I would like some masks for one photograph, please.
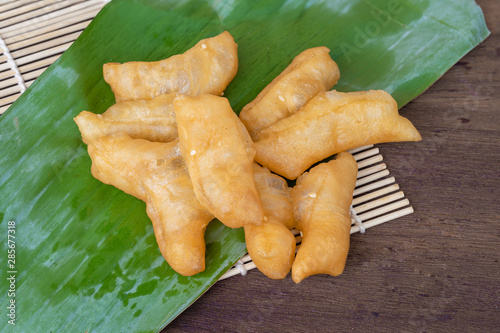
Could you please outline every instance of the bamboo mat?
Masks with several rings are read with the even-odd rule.
[[[0,114],[6,111],[9,106],[32,84],[37,77],[65,51],[80,34],[100,10],[109,1],[99,0],[46,0],[42,1],[34,0],[0,0]]]
[[[37,77],[67,49],[108,1],[104,0],[0,0],[0,115],[34,82]],[[350,150],[357,161],[359,170],[353,202],[353,209],[358,219],[353,218],[351,234],[358,232],[412,213],[413,209],[388,170],[378,149],[372,146],[367,146]],[[254,269],[255,265],[247,253],[220,280],[239,274],[245,275],[248,270]],[[297,245],[301,242],[301,235],[295,231]]]

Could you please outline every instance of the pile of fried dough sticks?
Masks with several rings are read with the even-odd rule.
[[[409,120],[400,116],[395,100],[385,91],[344,92],[330,91],[340,78],[338,66],[331,58],[325,46],[305,50],[251,102],[241,110],[239,117],[234,113],[227,99],[220,96],[236,74],[238,66],[237,44],[227,31],[220,35],[202,40],[184,53],[156,62],[107,63],[103,68],[104,78],[115,95],[116,103],[102,114],[83,111],[75,119],[92,160],[91,172],[96,179],[116,187],[146,202],[147,213],[151,220],[161,253],[173,269],[186,277],[205,270],[205,228],[214,217],[230,228],[244,228],[248,252],[259,270],[272,279],[283,279],[292,269],[292,278],[296,283],[313,274],[325,273],[336,276],[343,272],[348,252],[351,221],[349,212],[357,175],[357,163],[346,150],[373,143],[421,140],[421,136]],[[304,234],[301,246],[295,256],[296,244],[292,231],[294,227]],[[335,159],[312,166],[337,153]],[[292,189],[284,178],[297,181]]]

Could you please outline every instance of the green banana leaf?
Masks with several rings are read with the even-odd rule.
[[[306,48],[322,45],[329,47],[340,68],[342,77],[336,89],[343,91],[382,89],[392,93],[401,107],[427,88],[464,55],[489,35],[480,7],[472,0],[353,0],[307,1],[289,0],[259,1],[211,0],[114,0],[105,7],[67,52],[41,76],[0,119],[0,236],[3,246],[0,292],[2,315],[0,331],[41,332],[148,332],[160,330],[209,288],[246,251],[242,230],[231,230],[214,221],[207,230],[207,270],[197,276],[186,278],[175,273],[160,256],[144,203],[92,178],[90,171],[90,160],[72,118],[84,109],[100,113],[114,103],[114,96],[102,77],[102,63],[138,60],[149,61],[162,59],[185,51],[199,40],[229,30],[239,45],[240,68],[237,75],[225,93],[236,113],[286,67],[293,57]],[[15,221],[15,258],[15,263],[7,261],[9,221]],[[15,326],[8,323],[9,303],[15,299]],[[9,293],[11,276],[15,275],[15,296]]]

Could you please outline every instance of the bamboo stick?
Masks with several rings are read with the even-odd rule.
[[[381,224],[401,217],[407,215],[411,214],[414,212],[413,207],[409,207],[404,209],[403,209],[380,217],[369,221],[364,223],[365,228],[370,228]]]
[[[51,24],[50,22],[45,26],[40,28],[34,31],[31,31],[20,34],[15,34],[9,37],[4,35],[2,35],[5,41],[8,45],[44,34],[53,31],[67,27],[79,22],[88,20],[90,22],[94,18],[98,11],[99,10],[88,10],[79,12],[77,16],[66,16],[66,18],[60,17],[55,20],[55,18]]]
[[[18,66],[21,66],[28,63],[45,58],[51,56],[55,54],[63,53],[70,45],[71,47],[72,42],[68,42],[70,43],[63,44],[46,50],[41,51],[37,53],[21,57],[17,59],[16,60]]]
[[[27,81],[26,80],[25,85],[28,89],[29,85],[30,87],[31,85],[35,80],[29,80],[31,81]]]
[[[391,177],[368,185],[367,185],[354,190],[353,196],[355,196],[386,186],[395,182],[395,177]]]
[[[1,115],[9,108],[11,104],[6,104],[8,105],[1,106],[0,109],[0,115]]]
[[[0,0],[0,13],[3,12],[11,10],[12,8],[16,8],[36,1],[38,0],[19,0],[15,1],[9,0]]]
[[[62,54],[58,54],[51,57],[45,58],[38,61],[27,64],[22,66],[18,66],[20,72],[23,73],[36,69],[43,67],[47,67],[57,60],[60,56]]]
[[[383,159],[384,158],[380,155],[376,155],[376,156],[366,159],[362,161],[358,162],[358,169],[361,169],[367,166],[369,166],[382,161]]]
[[[371,167],[358,171],[357,178],[359,179],[367,176],[379,171],[386,169],[387,167],[385,163],[381,163]]]
[[[236,268],[231,268],[231,269],[221,276],[218,281],[220,281],[236,275],[241,274],[241,272]],[[242,266],[248,271],[256,268],[255,264],[252,262],[245,264]]]
[[[3,95],[5,95],[4,91],[2,90],[1,89],[3,89],[12,85],[16,85],[18,84],[18,80],[14,77],[12,75],[12,77],[6,80],[1,80],[0,82],[0,90],[2,94]]]
[[[247,254],[240,259],[243,263],[248,263],[246,262],[252,261],[252,260],[249,254]]]
[[[404,198],[404,192],[400,191],[393,194],[385,196],[373,201],[354,207],[354,209],[358,215],[364,212],[383,205],[388,203],[394,201]]]
[[[47,69],[45,68],[41,68],[34,71],[24,74],[22,74],[23,79],[26,81],[33,80],[37,78],[39,78],[37,77]]]
[[[380,197],[386,194],[397,191],[399,189],[399,185],[398,184],[394,184],[394,185],[386,187],[377,191],[373,192],[357,198],[353,198],[352,205],[355,206],[373,199],[379,197]]]
[[[361,151],[368,149],[373,147],[373,145],[366,145],[368,146],[363,146],[356,148],[355,148],[348,150],[349,153],[354,154]]]
[[[0,7],[0,12],[2,16],[3,20],[2,21],[2,25],[4,20],[6,21],[11,18],[15,17],[26,12],[35,10],[44,6],[46,6],[46,3],[51,3],[59,0],[50,0],[46,1],[11,1],[11,6],[6,6],[4,5]]]
[[[0,80],[4,80],[9,78],[13,78],[14,77],[14,73],[11,71],[9,65],[8,68],[10,70],[5,71],[1,71],[0,69]],[[0,68],[2,65],[4,64],[0,64]],[[1,94],[1,90],[0,92]]]
[[[74,1],[67,0],[63,1],[53,0],[46,0],[42,1],[39,1],[35,3],[20,7],[6,13],[4,14],[11,18],[0,21],[0,29],[5,29],[5,28],[16,24],[21,22],[22,23],[32,18],[40,16],[48,13],[57,11],[58,9],[73,5]]]
[[[15,85],[9,87],[4,89],[2,89],[2,93],[4,96],[8,96],[16,93],[20,93],[21,92],[20,87],[16,81]]]
[[[92,20],[88,20],[83,22],[69,26],[49,32],[30,38],[25,39],[11,44],[9,44],[9,49],[12,51],[22,48],[40,43],[50,39],[85,29]]]
[[[5,40],[11,37],[21,34],[28,33],[32,31],[36,31],[44,27],[63,20],[69,19],[73,22],[77,22],[86,14],[93,12],[94,17],[104,4],[101,0],[100,3],[95,4],[92,6],[88,6],[88,3],[72,6],[65,10],[50,13],[42,17],[37,17],[30,20],[13,25],[2,29],[2,35]],[[76,17],[74,12],[78,11],[82,7],[86,9]],[[90,3],[96,3],[96,1],[87,1]]]
[[[47,50],[60,45],[65,44],[69,47],[76,39],[80,35],[82,31],[79,31],[74,33],[57,38],[52,39],[20,50],[12,52],[11,53],[14,58],[37,54],[42,51]]]
[[[404,200],[397,201],[391,204],[383,206],[377,209],[375,209],[363,214],[358,214],[358,216],[362,221],[366,221],[375,217],[386,214],[399,208],[401,208],[409,205],[409,201],[408,199],[404,199]]]
[[[0,98],[0,106],[9,105],[13,103],[20,95],[20,93],[13,95],[2,98]]]
[[[371,182],[389,175],[389,171],[387,169],[373,174],[369,176],[362,178],[356,181],[356,187],[359,187]]]
[[[5,63],[1,63],[0,66],[0,72],[7,70],[10,70],[10,66],[6,61]]]
[[[353,155],[353,156],[355,159],[357,161],[379,154],[379,150],[378,148],[374,148],[372,149],[366,150],[362,152],[354,154]]]

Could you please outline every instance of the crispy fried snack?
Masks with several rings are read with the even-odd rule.
[[[180,149],[185,160],[193,185],[196,196],[203,205],[225,225],[232,228],[242,227],[249,224],[260,225],[264,216],[262,206],[254,182],[252,165],[255,152],[250,136],[244,126],[231,108],[227,99],[211,95],[203,95],[195,97],[180,96],[174,100],[174,104],[180,142]]]
[[[292,190],[292,198],[297,229],[303,231],[303,239],[292,267],[292,278],[297,283],[311,275],[324,273],[336,276],[343,272],[348,252],[351,224],[349,209],[351,204],[357,176],[357,164],[354,158],[348,153],[344,152],[339,154],[336,159],[329,162],[320,164],[298,178],[297,184]]]
[[[178,146],[178,140],[167,143],[155,143],[141,139],[133,139],[122,132],[111,136],[107,136],[96,139],[88,145],[88,151],[92,161],[92,175],[103,183],[112,185],[146,202],[147,213],[153,224],[154,231],[161,253],[172,268],[182,275],[189,276],[202,272],[205,268],[205,249],[204,234],[206,226],[213,219],[213,215],[200,205],[195,196],[189,176]]]
[[[83,141],[87,144],[100,137],[109,135],[114,133],[123,132],[136,139],[144,139],[157,142],[169,142],[178,137],[174,111],[173,101],[176,96],[175,94],[159,95],[151,100],[146,100],[126,101],[117,103],[109,108],[102,114],[96,114],[86,111],[81,112],[78,116],[74,118],[82,134]]]
[[[259,133],[255,143],[256,153],[255,160],[272,171],[290,179],[294,179],[312,165],[334,154],[364,145],[386,142],[413,141],[420,141],[421,137],[419,133],[409,120],[399,115],[396,101],[386,91],[372,91],[344,93],[333,91],[317,94],[303,109],[287,118],[282,119]]]
[[[300,109],[311,99],[320,92],[330,90],[340,77],[339,68],[329,55],[330,50],[325,47],[316,47],[304,51],[294,58],[291,64],[264,89],[259,94],[255,99],[244,107],[240,114],[240,118],[247,128],[254,140],[259,132],[281,119],[289,116],[295,113]]]
[[[201,40],[193,47],[184,53],[156,62],[128,62],[123,64],[115,63],[108,63],[103,66],[104,79],[111,87],[117,102],[126,100],[149,99],[161,94],[176,93],[191,95],[210,94],[220,95],[236,74],[238,66],[237,45],[231,35],[227,31],[217,36]]]
[[[292,229],[294,224],[293,209],[291,199],[291,192],[285,180],[279,176],[271,173],[267,168],[263,168],[254,162],[253,168],[256,187],[259,194],[267,221],[262,226],[257,226],[249,225],[244,227],[245,236],[248,252],[258,269],[264,274],[270,278],[275,279],[283,279],[291,269],[295,254],[295,249],[296,245],[295,238],[289,229]]]

